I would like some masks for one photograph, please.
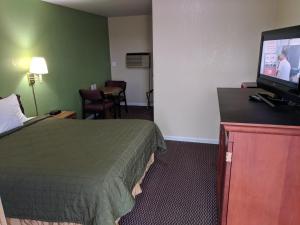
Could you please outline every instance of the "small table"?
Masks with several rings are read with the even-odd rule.
[[[230,224],[238,224],[235,220],[244,225],[255,224],[275,224],[274,222],[278,217],[282,221],[287,221],[293,217],[293,224],[300,224],[299,207],[300,191],[299,193],[300,181],[299,179],[300,163],[300,112],[296,109],[292,109],[288,106],[284,106],[274,109],[261,102],[249,101],[249,96],[265,90],[260,89],[250,88],[236,89],[238,88],[218,88],[218,96],[221,122],[220,131],[220,140],[217,167],[217,196],[220,216],[219,219],[221,225]],[[262,215],[261,209],[267,208],[268,213]]]
[[[59,119],[76,119],[76,112],[70,111],[62,111],[62,112],[58,114],[53,116],[54,118]]]
[[[107,95],[118,96],[122,90],[120,87],[102,87],[98,89],[102,91],[103,91],[104,95]]]

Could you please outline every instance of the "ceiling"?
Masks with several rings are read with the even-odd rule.
[[[127,16],[138,15],[151,14],[152,2],[151,0],[41,0],[43,1],[75,9],[95,14],[109,17],[118,16]]]

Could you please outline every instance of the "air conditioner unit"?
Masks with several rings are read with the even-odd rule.
[[[127,53],[126,56],[126,64],[128,68],[149,68],[151,67],[151,63],[150,58],[151,54],[149,53]]]

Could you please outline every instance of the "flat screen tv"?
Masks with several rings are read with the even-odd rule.
[[[257,81],[258,87],[262,88],[275,94],[279,97],[296,103],[300,103],[300,85],[299,81],[300,77],[300,26],[296,26],[287,28],[263,32],[261,38],[261,43],[259,60]]]

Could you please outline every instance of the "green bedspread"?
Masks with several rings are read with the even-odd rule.
[[[11,133],[0,137],[0,194],[7,217],[39,220],[51,222],[73,222],[88,225],[114,225],[114,221],[131,210],[134,204],[134,200],[131,194],[132,188],[141,177],[152,152],[166,149],[164,141],[159,130],[153,122],[140,120],[105,120],[101,121],[77,120],[61,120],[49,118],[28,125]]]

